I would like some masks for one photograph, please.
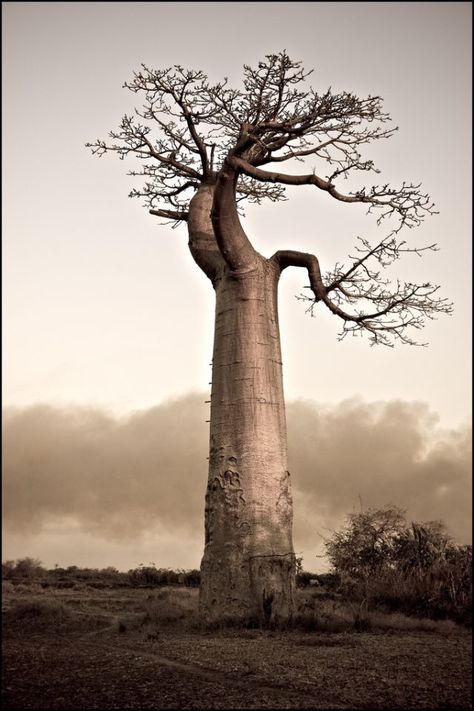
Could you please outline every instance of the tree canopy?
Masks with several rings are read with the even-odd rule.
[[[121,159],[132,156],[138,159],[138,167],[128,174],[143,179],[142,185],[132,190],[129,196],[141,198],[150,213],[175,226],[188,220],[191,199],[201,185],[217,183],[225,170],[235,174],[235,201],[261,202],[265,198],[274,201],[285,199],[285,186],[309,186],[339,202],[365,205],[368,213],[375,213],[378,226],[388,225],[384,235],[374,245],[361,236],[349,261],[339,263],[322,275],[317,257],[289,249],[278,254],[280,267],[301,266],[308,268],[311,294],[299,297],[309,302],[310,313],[321,302],[342,320],[341,339],[349,333],[367,333],[372,344],[393,345],[395,341],[419,345],[411,334],[440,313],[451,313],[452,304],[437,295],[439,287],[428,282],[417,283],[398,281],[392,285],[381,272],[405,253],[420,255],[436,248],[435,243],[420,247],[410,245],[400,235],[401,229],[419,226],[427,216],[435,213],[434,204],[418,183],[404,182],[396,188],[384,182],[344,192],[339,183],[358,173],[375,174],[380,172],[372,160],[363,157],[362,150],[368,143],[391,137],[396,130],[378,95],[361,98],[349,92],[315,91],[307,82],[310,73],[284,52],[268,55],[254,67],[244,65],[243,88],[229,88],[227,79],[213,85],[202,71],[175,66],[156,70],[144,66],[123,86],[141,98],[142,105],[123,117],[118,129],[109,133],[110,142],[100,139],[88,144],[94,154],[116,153]],[[302,165],[305,169],[309,161],[312,165],[309,172],[293,172]],[[213,222],[218,223],[219,211],[214,203]],[[288,172],[280,172],[282,163],[288,164]]]

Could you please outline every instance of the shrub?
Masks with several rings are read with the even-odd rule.
[[[149,597],[144,606],[145,611],[144,622],[150,626],[156,631],[171,626],[188,626],[197,617],[197,596],[192,592],[187,590],[172,588],[174,589],[164,589]]]
[[[36,632],[43,632],[47,631],[49,634],[68,624],[71,618],[71,612],[62,604],[55,601],[29,601],[16,604],[5,613],[5,623],[6,629],[12,629],[21,634],[22,633],[28,634]]]
[[[297,596],[297,609],[293,619],[290,624],[290,627],[300,630],[310,632],[338,633],[355,630],[354,615],[352,608],[346,603],[332,599],[321,599],[317,591],[312,592],[307,591]]]
[[[184,584],[189,587],[199,587],[200,583],[200,571],[196,569],[193,569],[188,571],[184,571],[183,576],[184,574]]]
[[[157,569],[154,565],[148,566],[141,565],[137,568],[133,569],[128,572],[129,579],[132,584],[145,585],[155,585],[160,586],[167,585],[178,584],[179,580],[179,573],[169,569]]]
[[[390,610],[435,618],[448,618],[469,624],[471,617],[472,583],[472,546],[459,546],[453,543],[441,522],[412,523],[408,526],[404,519],[404,512],[394,506],[387,506],[381,509],[373,509],[356,514],[349,514],[346,526],[325,541],[326,551],[335,572],[339,577],[339,588],[346,598],[376,606],[382,605]]]
[[[2,564],[2,572],[4,579],[10,579],[18,577],[26,579],[32,579],[38,577],[46,572],[42,566],[41,561],[30,557],[26,557],[15,561],[7,561]]]

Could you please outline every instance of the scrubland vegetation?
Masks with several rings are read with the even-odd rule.
[[[42,567],[41,561],[31,558],[25,558],[15,561],[7,561],[2,564],[3,579],[21,583],[26,580],[37,582],[44,588],[51,586],[62,588],[72,587],[81,583],[97,588],[124,587],[154,586],[173,585],[199,586],[200,575],[198,570],[176,570],[157,568],[154,563],[140,566],[127,572],[119,572],[114,566],[101,569],[83,568],[73,565],[64,568],[57,566],[49,571]]]
[[[43,577],[32,579],[14,577],[3,582],[4,602],[8,623],[19,627],[26,624],[30,633],[37,629],[53,632],[71,625],[77,628],[91,629],[114,620],[120,633],[139,629],[152,636],[166,629],[202,632],[230,629],[237,627],[232,619],[206,625],[198,618],[198,586],[181,584],[128,584],[122,581],[113,582],[99,571],[84,580],[79,568],[75,578],[48,580]],[[377,583],[377,594],[383,602],[370,605],[356,590],[352,598],[343,596],[340,578],[330,575],[310,576],[311,583],[297,589],[295,614],[291,622],[282,624],[275,623],[267,628],[283,632],[292,630],[306,632],[339,633],[378,631],[418,631],[452,633],[461,625],[445,614],[442,618],[408,614],[399,609],[390,609],[397,591],[386,592],[384,580]],[[259,622],[249,620],[246,627],[250,629],[263,629]],[[74,615],[82,610],[87,612],[87,621],[78,621]],[[402,608],[405,597],[396,600],[396,607]],[[94,606],[101,611],[99,615],[91,613]],[[306,573],[301,576],[306,583]]]
[[[393,619],[409,616],[416,619],[449,620],[469,626],[472,620],[472,546],[454,544],[441,522],[407,523],[403,511],[393,506],[348,515],[346,525],[326,540],[326,554],[332,566],[331,573],[320,574],[303,571],[302,559],[297,559],[297,582],[298,592],[295,619],[291,622],[298,627],[304,624],[315,629],[332,615],[337,626],[353,618],[354,629],[368,629],[385,614],[397,613]],[[197,595],[178,593],[179,588],[199,588],[200,570],[176,570],[157,568],[153,562],[122,573],[113,567],[102,569],[80,568],[74,565],[46,570],[37,559],[25,558],[2,563],[3,580],[10,583],[13,589],[26,583],[33,583],[43,589],[82,589],[159,588],[172,586],[173,590],[157,593],[159,600],[167,599],[170,605],[175,604],[172,599],[197,599]]]
[[[359,603],[361,608],[402,612],[406,614],[437,619],[450,619],[470,626],[472,619],[472,545],[457,545],[451,538],[441,521],[406,523],[404,511],[394,506],[387,506],[381,509],[374,509],[347,516],[346,526],[326,540],[326,553],[337,576],[338,589],[344,598]]]
[[[298,560],[296,610],[291,622],[264,628],[250,619],[245,627],[228,620],[206,627],[198,616],[199,571],[172,571],[150,564],[125,572],[74,567],[45,569],[38,560],[29,558],[3,563],[4,708],[471,708],[470,606],[471,602],[471,548],[453,544],[440,524],[407,524],[402,511],[388,507],[349,516],[345,527],[325,541],[333,572],[321,575],[305,571]]]

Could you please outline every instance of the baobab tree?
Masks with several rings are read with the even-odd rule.
[[[408,246],[400,235],[402,229],[418,226],[435,208],[419,185],[405,182],[396,189],[385,183],[344,193],[338,184],[350,174],[378,172],[371,160],[364,160],[360,152],[366,143],[390,137],[394,131],[378,97],[359,98],[351,93],[317,92],[308,85],[308,73],[284,51],[266,56],[255,68],[244,66],[243,89],[229,88],[227,79],[213,85],[202,71],[175,67],[155,70],[143,66],[124,87],[141,97],[141,107],[124,116],[118,129],[104,139],[87,144],[98,157],[108,153],[137,159],[137,166],[128,174],[144,179],[129,195],[142,198],[150,213],[174,227],[187,222],[190,253],[215,290],[216,300],[210,423],[209,475],[205,500],[205,548],[201,566],[200,609],[206,618],[285,620],[293,615],[295,558],[292,540],[292,501],[287,459],[287,441],[276,289],[282,272],[290,266],[306,269],[310,285],[305,297],[309,309],[326,308],[341,321],[341,337],[356,332],[366,334],[372,344],[416,343],[411,334],[439,313],[451,311],[449,303],[437,296],[438,287],[428,283],[389,283],[382,275],[383,269],[408,251],[420,255],[436,246]],[[322,274],[317,255],[296,251],[293,245],[266,258],[254,248],[240,221],[240,202],[278,201],[284,197],[285,186],[313,186],[315,200],[337,200],[347,208],[357,204],[377,216],[377,224],[389,227],[375,244],[360,238],[355,256]],[[289,172],[279,172],[281,163],[288,163]]]

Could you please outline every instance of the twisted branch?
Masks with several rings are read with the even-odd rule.
[[[452,314],[452,305],[447,300],[434,297],[439,288],[428,283],[417,285],[409,282],[402,284],[398,282],[395,290],[388,291],[379,283],[370,290],[356,296],[377,308],[366,313],[362,308],[353,313],[349,313],[327,295],[336,287],[332,284],[325,286],[321,274],[319,262],[315,255],[291,250],[283,250],[275,253],[271,259],[281,271],[290,266],[303,267],[307,269],[310,283],[308,288],[312,291],[312,296],[300,295],[298,299],[311,302],[307,310],[312,316],[317,303],[322,301],[329,310],[343,321],[343,327],[338,340],[342,340],[349,334],[368,332],[371,345],[380,344],[392,347],[397,340],[405,344],[424,346],[428,344],[416,341],[405,332],[408,327],[418,330],[424,327],[426,319],[434,319],[438,313]],[[356,297],[353,293],[348,300],[353,301]]]

